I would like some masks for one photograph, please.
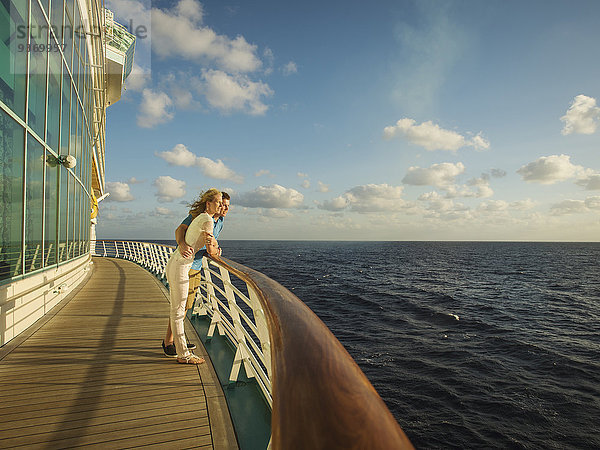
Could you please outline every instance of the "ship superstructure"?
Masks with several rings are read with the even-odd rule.
[[[54,0],[50,2],[35,0],[8,0],[0,5],[0,157],[0,346],[5,344],[45,314],[84,278],[90,261],[91,205],[105,194],[105,119],[107,106],[119,100],[124,80],[131,71],[136,37],[114,21],[112,12],[103,9],[100,0]]]

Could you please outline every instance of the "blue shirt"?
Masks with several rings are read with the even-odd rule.
[[[196,252],[193,263],[192,264],[191,269],[196,270],[200,270],[202,266],[202,259],[206,252],[206,247],[204,246]],[[213,232],[213,236],[217,239],[223,227],[224,218],[220,216],[214,224]],[[182,224],[189,226],[193,220],[192,215],[188,215],[182,222]]]

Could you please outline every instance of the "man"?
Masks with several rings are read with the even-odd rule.
[[[205,246],[196,252],[192,265],[189,271],[189,282],[188,297],[186,307],[186,311],[192,307],[195,299],[196,289],[200,285],[201,276],[202,258],[207,254]],[[177,228],[175,232],[175,237],[181,253],[185,257],[190,257],[193,253],[193,247],[186,244],[185,235],[187,230],[193,219],[192,215],[188,215]],[[229,210],[230,200],[230,196],[227,192],[222,192],[222,207],[214,224],[213,233],[214,238],[218,239],[220,233],[223,227],[224,219]],[[177,353],[173,344],[165,345],[165,341],[163,341],[163,350],[166,356],[171,357],[176,357]],[[187,347],[191,350],[196,348],[195,344],[189,342]],[[172,335],[170,322],[167,332],[167,336]],[[221,248],[219,248],[219,255],[221,255]]]

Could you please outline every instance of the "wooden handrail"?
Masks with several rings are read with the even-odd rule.
[[[273,407],[272,414],[272,436],[271,445],[273,449],[387,449],[413,449],[411,443],[376,391],[353,359],[321,320],[296,296],[274,280],[259,272],[225,258],[216,257],[211,259],[240,278],[255,290],[266,317],[271,342]]]

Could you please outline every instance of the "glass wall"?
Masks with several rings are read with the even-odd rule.
[[[86,116],[94,110],[89,103],[93,97],[87,35],[76,28],[84,22],[77,0],[3,0],[0,4],[0,283],[6,283],[14,279],[69,260],[89,252],[91,172],[92,118]],[[73,155],[77,160],[76,167],[68,169],[60,163],[60,156]]]

